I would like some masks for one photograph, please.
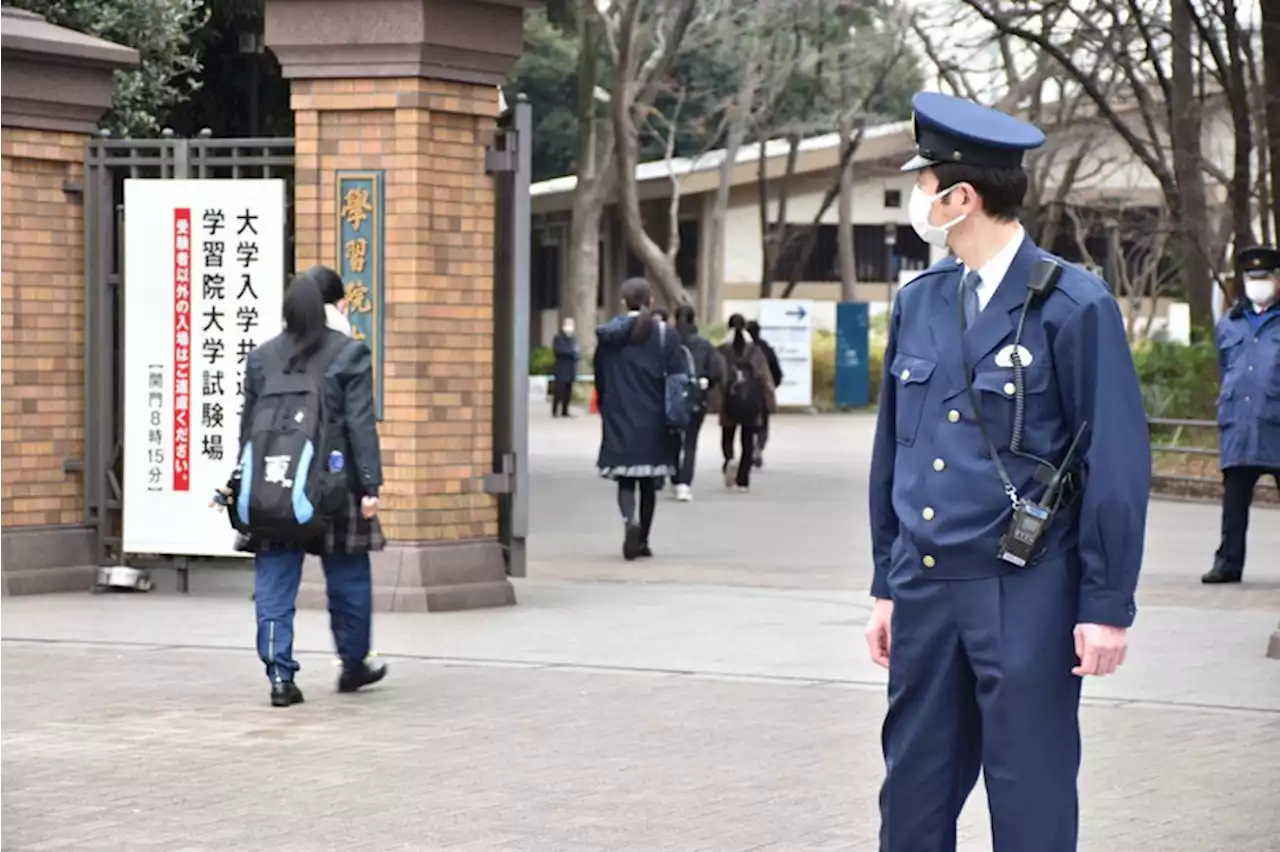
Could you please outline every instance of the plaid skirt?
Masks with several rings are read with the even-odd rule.
[[[379,518],[364,519],[360,510],[361,496],[349,491],[346,511],[336,516],[324,532],[300,548],[313,555],[363,553],[384,550],[386,543]],[[261,552],[298,550],[299,544],[260,540],[238,532],[236,537],[235,550],[253,553]]]

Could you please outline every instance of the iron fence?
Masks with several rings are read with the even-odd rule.
[[[1176,429],[1174,443],[1152,443],[1153,462],[1157,454],[1175,454],[1216,458],[1220,454],[1217,446],[1211,447],[1177,444],[1177,437],[1184,430],[1216,430],[1218,425],[1215,421],[1203,420],[1148,417],[1148,425],[1153,431],[1158,428]],[[1165,473],[1153,469],[1153,481],[1171,483],[1188,483],[1204,485],[1221,485],[1221,478],[1185,474]]]
[[[86,318],[85,429],[84,481],[86,522],[95,529],[98,564],[117,564],[124,559],[121,512],[123,504],[123,350],[124,319],[128,298],[125,285],[124,218],[124,184],[129,179],[285,178],[286,182],[286,275],[293,271],[293,140],[288,138],[216,139],[206,132],[194,139],[182,139],[167,131],[158,139],[114,139],[105,135],[90,141],[86,147],[83,191],[84,215],[84,285]]]

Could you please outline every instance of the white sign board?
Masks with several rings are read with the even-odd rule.
[[[775,349],[783,374],[783,381],[776,394],[779,407],[808,407],[812,405],[812,328],[814,305],[810,300],[777,299],[779,300],[759,300],[758,320],[761,327],[761,336]]]
[[[235,535],[224,513],[207,507],[215,489],[226,483],[236,462],[245,360],[252,349],[281,332],[285,250],[285,181],[277,179],[256,180],[126,180],[125,185],[125,272],[123,549],[127,553],[214,556],[240,555],[233,550]]]

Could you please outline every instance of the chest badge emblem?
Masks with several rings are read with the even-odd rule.
[[[1013,355],[1015,348],[1012,344],[998,351],[994,359],[997,366],[1004,367],[1013,367]],[[1020,345],[1016,347],[1022,367],[1026,367],[1033,363],[1034,359],[1031,353],[1026,347]]]

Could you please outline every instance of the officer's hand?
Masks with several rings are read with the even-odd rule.
[[[892,599],[876,599],[873,610],[865,630],[865,635],[873,662],[888,669],[891,643],[891,622],[894,605]]]
[[[372,519],[377,512],[379,502],[377,497],[365,496],[361,502],[361,512],[363,519]]]
[[[1127,632],[1125,628],[1106,625],[1083,623],[1076,626],[1074,630],[1075,650],[1081,663],[1072,669],[1072,673],[1081,677],[1088,675],[1103,676],[1114,673],[1125,660],[1127,645]]]

